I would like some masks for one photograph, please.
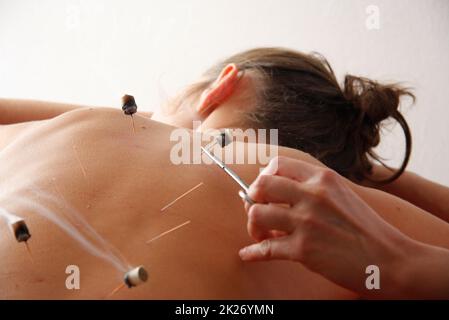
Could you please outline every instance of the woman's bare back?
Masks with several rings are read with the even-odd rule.
[[[32,258],[22,243],[17,243],[5,224],[0,225],[0,298],[106,298],[111,291],[123,282],[124,269],[144,264],[149,273],[149,281],[140,287],[119,290],[112,298],[154,298],[159,299],[208,298],[355,298],[353,294],[335,285],[294,262],[242,263],[238,256],[238,249],[252,241],[246,233],[246,216],[237,194],[238,188],[217,167],[208,165],[173,165],[169,156],[173,143],[168,139],[173,128],[141,117],[134,117],[135,133],[130,117],[114,109],[87,109],[68,112],[51,120],[27,123],[0,128],[0,207],[25,219],[32,235],[28,242]],[[66,286],[66,268],[72,264],[80,268],[80,290],[69,290]],[[234,169],[249,182],[256,178],[259,165],[239,165]],[[161,208],[194,186],[198,187],[162,212]]]
[[[234,183],[217,166],[203,165],[174,165],[170,160],[170,151],[174,143],[168,138],[174,128],[142,117],[134,117],[135,133],[132,126],[132,119],[116,109],[86,109],[68,112],[54,119],[0,127],[0,208],[24,218],[32,235],[28,243],[32,253],[30,257],[23,243],[17,243],[6,224],[0,224],[0,298],[106,298],[111,291],[123,282],[123,273],[133,266],[144,265],[150,273],[148,282],[136,288],[119,290],[112,298],[252,298],[355,298],[354,294],[309,271],[298,263],[284,261],[256,263],[242,263],[237,255],[238,250],[252,241],[246,233],[246,217]],[[449,248],[449,225],[409,203],[382,192],[357,186],[348,182],[354,190],[386,220],[414,239],[431,244]],[[80,269],[80,290],[68,290],[66,268],[73,265]],[[248,182],[253,181],[259,171],[260,165],[237,165],[233,168]],[[314,161],[305,154],[291,149],[279,148],[279,153],[308,161]],[[176,198],[196,186],[197,188],[162,212],[162,208]]]

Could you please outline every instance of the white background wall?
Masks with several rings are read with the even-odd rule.
[[[190,0],[178,1],[170,0],[148,1],[0,0],[0,97],[30,98],[119,107],[121,96],[125,93],[133,94],[142,109],[155,109],[164,98],[195,79],[208,66],[232,53],[257,46],[284,46],[303,51],[319,51],[328,58],[340,78],[347,72],[383,80],[403,81],[414,88],[418,99],[416,106],[403,108],[413,131],[414,149],[410,168],[427,177],[449,185],[448,161],[449,157],[449,0],[408,1],[362,0],[333,0],[311,1],[289,0]],[[401,157],[402,136],[397,126],[380,149],[385,156],[397,159]],[[370,15],[366,10],[370,4],[379,7],[379,29],[368,29],[366,23]]]

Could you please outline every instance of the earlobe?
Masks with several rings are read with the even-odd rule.
[[[239,77],[239,71],[235,64],[228,64],[221,72],[217,79],[201,94],[200,100],[197,106],[197,112],[204,115],[211,112],[233,94]]]

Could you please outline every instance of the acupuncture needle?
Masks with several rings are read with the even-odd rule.
[[[239,196],[250,204],[254,204],[254,202],[248,195],[249,187],[233,170],[228,167],[219,159],[215,156],[208,150],[205,148],[201,146],[201,150],[217,165],[227,173],[243,190],[239,191]]]

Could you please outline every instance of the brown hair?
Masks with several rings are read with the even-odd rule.
[[[411,133],[406,121],[398,110],[400,99],[404,94],[414,98],[411,93],[397,84],[385,85],[365,78],[346,75],[343,88],[341,88],[332,69],[327,60],[317,53],[306,54],[283,48],[257,48],[234,55],[208,70],[204,75],[206,79],[189,87],[188,94],[199,94],[214,81],[227,64],[234,63],[240,71],[254,71],[261,77],[261,86],[256,88],[256,106],[252,112],[246,114],[247,120],[254,126],[260,128],[274,128],[279,130],[278,141],[280,145],[301,150],[310,154],[342,175],[357,181],[365,179],[372,181],[369,177],[372,172],[371,157],[387,167],[373,149],[380,141],[381,122],[391,117],[401,125],[405,135],[406,148],[404,159],[400,168],[387,179],[376,182],[387,183],[393,181],[401,175],[407,166],[411,152]]]

